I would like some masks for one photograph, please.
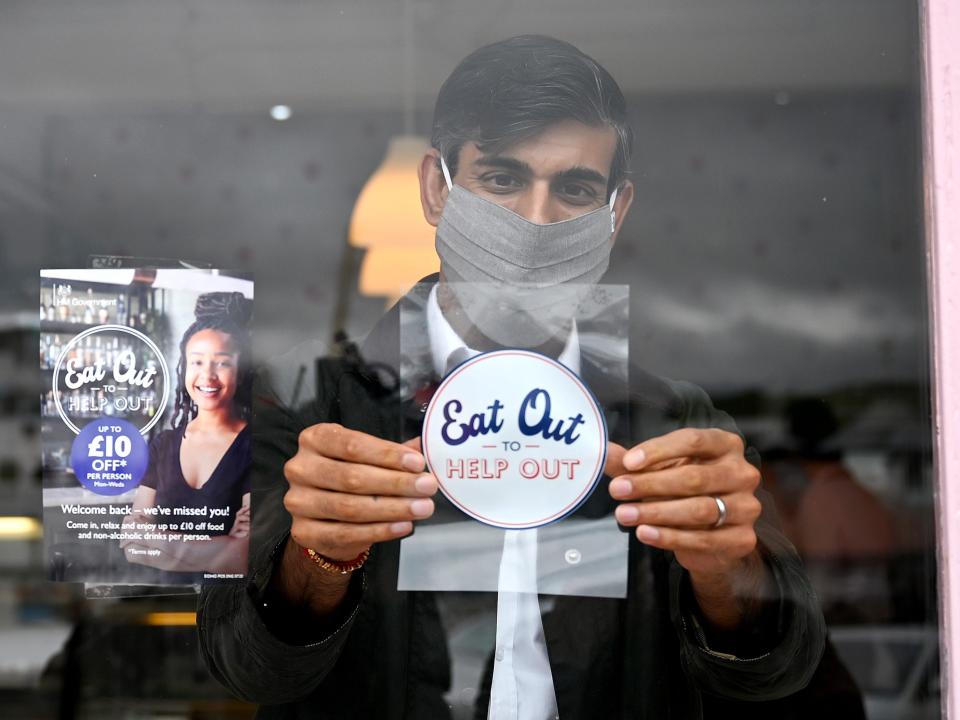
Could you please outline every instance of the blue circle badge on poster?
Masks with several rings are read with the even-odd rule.
[[[427,408],[421,437],[424,455],[445,496],[464,513],[488,525],[506,529],[525,529],[543,526],[571,514],[590,496],[603,474],[607,447],[607,430],[604,417],[594,396],[576,374],[552,358],[531,351],[510,349],[479,354],[451,371],[438,387]]]
[[[138,428],[128,421],[115,418],[103,417],[86,424],[74,440],[71,451],[71,465],[78,480],[84,487],[100,495],[119,495],[136,488],[147,470],[149,459],[148,446]]]

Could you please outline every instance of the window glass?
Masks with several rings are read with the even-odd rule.
[[[358,697],[345,715],[377,717],[383,701],[413,717],[482,717],[489,703],[506,702],[498,662],[510,661],[535,707],[567,717],[662,716],[664,706],[684,716],[927,718],[940,716],[938,601],[921,158],[918,6],[905,0],[772,3],[761,0],[668,2],[518,0],[496,4],[427,0],[260,4],[96,2],[6,3],[0,10],[0,469],[0,698],[7,717],[254,717],[258,703],[317,703],[321,697]],[[754,630],[726,632],[702,613],[706,586],[692,580],[684,556],[650,551],[627,522],[631,546],[628,596],[545,595],[511,606],[517,656],[504,655],[508,593],[396,590],[400,543],[377,548],[330,614],[274,616],[273,563],[284,563],[284,462],[297,453],[297,432],[326,418],[396,440],[412,439],[452,356],[426,361],[435,375],[394,403],[410,368],[381,353],[389,308],[442,266],[473,276],[452,257],[470,250],[445,229],[418,181],[418,168],[443,200],[461,195],[468,229],[580,222],[594,211],[605,239],[612,190],[629,196],[600,283],[623,289],[621,319],[582,339],[609,367],[629,365],[629,390],[602,405],[608,439],[624,447],[685,427],[721,427],[746,441],[737,459],[758,467],[769,534],[758,537],[769,574],[797,550],[796,586],[773,573],[737,591]],[[49,445],[50,389],[38,366],[47,366],[68,337],[42,332],[37,316],[59,323],[41,268],[88,268],[112,263],[141,268],[184,264],[256,279],[253,343],[268,404],[254,420],[287,435],[257,456],[251,558],[262,551],[233,600],[207,604],[198,636],[196,588],[98,588],[51,580],[43,538],[43,468],[56,467],[68,485],[67,450]],[[634,152],[617,177],[619,135],[578,135],[550,134],[453,150],[450,187],[437,163],[426,162],[438,93],[461,60],[477,49],[525,32],[566,40],[598,62],[622,90]],[[239,602],[281,643],[306,645],[345,627],[346,650],[316,694],[303,696],[242,665],[216,634],[241,625]],[[768,668],[800,615],[814,636],[822,616],[828,639],[782,698]],[[541,574],[593,567],[561,534],[552,559],[539,558]],[[729,528],[742,525],[743,506],[712,501],[700,496],[704,533],[720,518]],[[710,677],[729,658],[768,657],[731,695],[730,668]],[[487,110],[492,126],[526,102],[537,112],[553,106],[520,93]],[[143,308],[151,322],[174,314],[163,290]],[[609,519],[615,505],[605,478],[592,496]],[[482,236],[477,248],[520,248],[516,239]],[[375,673],[351,672],[365,651],[377,658]],[[599,179],[589,172],[592,152],[607,153]],[[502,74],[501,91],[526,77],[516,68]],[[405,336],[437,343],[424,323]],[[83,571],[64,563],[59,578],[80,581]],[[434,278],[414,303],[425,314]],[[257,487],[272,511],[256,518]],[[80,282],[72,289],[99,295],[104,286]],[[248,657],[267,657],[247,634]],[[647,680],[632,685],[621,677],[628,668]],[[450,107],[473,102],[468,86]],[[469,349],[462,323],[450,327]],[[552,172],[562,160],[577,173]]]

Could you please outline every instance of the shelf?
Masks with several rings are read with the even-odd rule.
[[[94,323],[90,324],[84,323],[74,323],[67,321],[51,321],[47,320],[41,322],[41,334],[56,334],[60,335],[67,334],[77,335],[85,330],[100,326],[102,323]]]

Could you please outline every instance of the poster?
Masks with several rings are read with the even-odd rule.
[[[235,581],[246,576],[250,525],[250,428],[253,367],[251,352],[253,281],[247,274],[213,270],[127,268],[41,271],[40,328],[41,415],[44,548],[49,580],[118,585],[175,585]]]

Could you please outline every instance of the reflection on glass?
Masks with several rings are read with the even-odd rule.
[[[427,133],[432,95],[447,72],[468,50],[548,19],[542,30],[570,40],[609,65],[625,89],[639,148],[631,172],[638,194],[603,281],[631,285],[630,357],[657,374],[696,381],[731,415],[763,458],[764,485],[773,495],[784,531],[800,551],[829,623],[832,644],[808,689],[798,696],[739,711],[737,717],[939,718],[940,676],[922,242],[918,185],[917,27],[915,3],[796,3],[594,4],[590,13],[533,0],[494,9],[475,4],[467,15],[417,3],[412,34],[394,3],[380,0],[356,5],[290,4],[267,21],[257,8],[231,8],[231,40],[225,41],[222,8],[159,9],[133,3],[121,13],[109,4],[54,13],[3,11],[0,66],[23,69],[0,75],[0,377],[0,515],[40,517],[40,466],[64,467],[63,450],[41,455],[42,417],[54,404],[37,377],[36,364],[57,355],[64,336],[37,332],[37,267],[84,267],[91,253],[170,257],[254,271],[262,288],[258,352],[271,356],[302,338],[321,338],[308,357],[325,357],[335,329],[362,338],[382,313],[383,299],[362,294],[363,255],[345,237],[353,204],[399,130],[400,65],[410,63],[419,93],[413,132]],[[46,585],[39,539],[30,533],[0,540],[0,700],[7,717],[252,717],[254,709],[217,684],[199,657],[192,598],[87,599],[81,588]],[[496,606],[466,597],[437,607],[449,654],[450,682],[441,692],[454,718],[474,716],[494,652]],[[129,305],[104,318],[64,313],[43,297],[40,317],[68,329],[104,319],[146,326],[156,321],[149,308]],[[283,400],[294,407],[316,396],[314,364],[307,362],[280,383]],[[387,253],[375,268],[386,279],[397,259]],[[154,626],[145,620],[156,612],[184,612]],[[730,717],[729,708],[708,703],[706,717]],[[306,30],[310,42],[288,42]]]

